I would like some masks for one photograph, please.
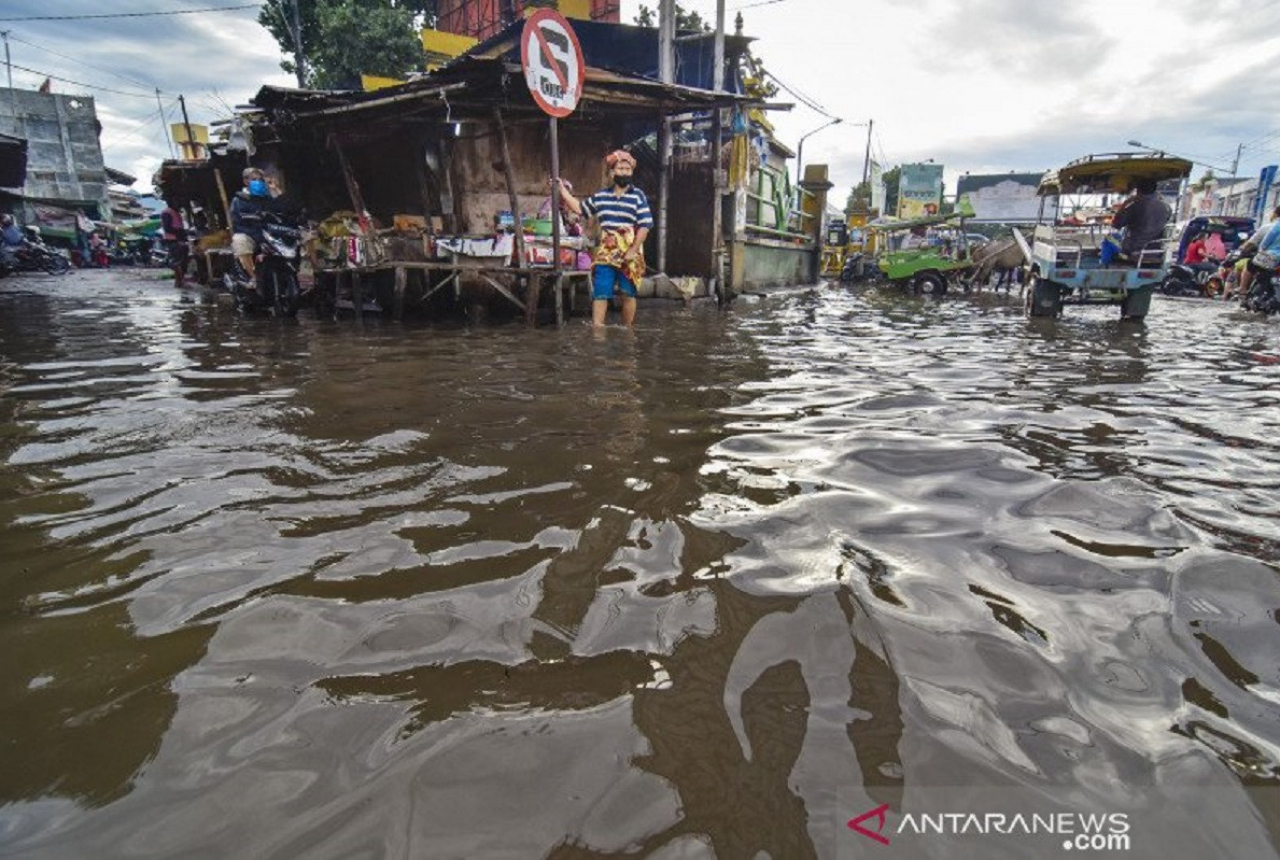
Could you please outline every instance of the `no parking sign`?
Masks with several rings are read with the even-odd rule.
[[[581,46],[569,22],[555,10],[541,9],[527,19],[521,36],[521,56],[526,82],[534,100],[543,111],[553,117],[566,117],[574,111],[582,95],[584,79],[584,62]]]

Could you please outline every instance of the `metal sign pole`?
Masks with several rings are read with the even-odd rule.
[[[549,119],[549,133],[551,157],[551,170],[553,190],[553,204],[551,209],[554,270],[557,276],[560,274],[561,264],[560,245],[561,241],[560,226],[561,196],[560,187],[560,167],[558,147],[558,119],[554,116]]]

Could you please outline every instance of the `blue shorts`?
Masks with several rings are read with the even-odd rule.
[[[592,270],[593,300],[609,300],[613,297],[615,286],[627,297],[635,298],[637,294],[636,287],[621,271],[611,266],[603,265],[595,265]]]

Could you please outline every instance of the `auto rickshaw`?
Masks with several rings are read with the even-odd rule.
[[[912,249],[884,250],[877,257],[877,267],[885,279],[919,294],[944,294],[953,286],[964,286],[962,278],[973,266],[972,256],[964,226],[964,220],[972,215],[972,210],[966,208],[951,214],[930,216],[905,221],[885,220],[871,223],[867,229],[876,237],[877,246],[886,249],[894,245],[893,235],[927,227],[955,224],[957,228],[954,242]]]
[[[1158,183],[1186,178],[1192,170],[1192,161],[1160,154],[1130,153],[1111,153],[1085,156],[1045,175],[1040,182],[1041,216],[1030,243],[1016,229],[1013,233],[1030,261],[1026,278],[1027,314],[1033,317],[1060,317],[1065,305],[1120,305],[1122,320],[1141,322],[1148,312],[1153,291],[1160,285],[1168,269],[1167,253],[1168,237],[1150,243],[1133,258],[1107,258],[1102,245],[1114,232],[1110,225],[1094,223],[1075,224],[1043,223],[1047,200],[1068,195],[1124,195],[1136,179],[1149,179]]]

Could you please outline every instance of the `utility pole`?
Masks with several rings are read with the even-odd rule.
[[[186,136],[186,144],[184,148],[184,157],[188,155],[187,147],[189,147],[189,154],[192,161],[198,158],[197,142],[195,142],[191,126],[187,112],[184,96],[180,94],[178,98],[181,108]]]
[[[722,181],[721,154],[723,143],[723,110],[717,107],[713,116],[711,156],[711,170],[713,191],[712,232],[712,269],[715,293],[720,304],[727,302],[728,294],[724,282],[723,197],[724,185]],[[723,92],[725,73],[725,0],[716,0],[715,34],[713,46],[713,89],[718,93]]]
[[[160,119],[171,157],[176,158],[174,147],[163,105],[161,101],[161,91],[157,87],[155,90],[159,112]]]
[[[862,183],[865,184],[869,182],[870,174],[870,169],[869,171],[872,136],[872,132],[874,120],[870,119],[868,122],[868,127],[865,156],[864,157],[864,169]]]
[[[12,68],[10,56],[9,37],[9,30],[0,32],[0,34],[3,38],[5,53],[5,59],[8,81],[8,87],[13,90],[12,72]]]
[[[1236,177],[1242,153],[1245,143],[1240,143],[1237,148],[1235,157],[1233,161],[1231,173],[1232,177]]]
[[[659,190],[659,211],[657,249],[657,269],[665,274],[667,258],[668,218],[670,187],[670,166],[672,145],[670,120],[665,113],[660,115],[659,138],[660,179]],[[675,71],[674,53],[676,22],[676,11],[675,0],[660,0],[659,39],[659,77],[662,84],[673,84]]]
[[[9,35],[9,31],[5,30],[0,33],[3,37],[5,54],[5,61],[8,79],[8,85],[10,92],[11,107],[13,116],[12,120],[13,124],[13,133],[18,136],[24,136],[23,130],[20,126],[18,112],[16,93],[13,87],[12,74],[12,67],[10,58]]]
[[[286,0],[290,3],[291,19],[291,30],[295,47],[295,69],[299,90],[306,87],[306,65],[303,50],[302,32],[300,16],[300,0]]]

